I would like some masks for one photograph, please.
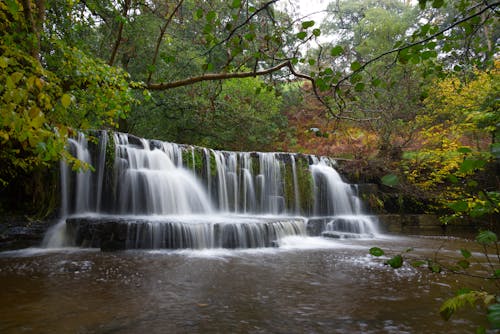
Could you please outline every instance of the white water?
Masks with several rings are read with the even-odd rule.
[[[246,248],[280,246],[285,238],[292,236],[307,236],[307,218],[296,219],[292,216],[303,215],[297,171],[297,161],[294,155],[282,153],[264,153],[232,152],[201,149],[203,166],[196,166],[195,147],[183,147],[177,144],[146,140],[121,133],[114,133],[111,138],[115,145],[115,157],[106,157],[107,133],[102,131],[97,147],[90,147],[88,140],[80,133],[76,139],[70,140],[69,149],[79,159],[95,167],[95,172],[87,171],[72,174],[65,164],[61,163],[62,214],[64,218],[46,236],[44,243],[47,247],[58,247],[74,245],[74,241],[68,239],[65,221],[66,215],[83,217],[90,216],[97,220],[112,215],[127,218],[127,248]],[[361,215],[361,205],[351,186],[344,182],[333,167],[334,163],[331,159],[305,156],[310,166],[310,171],[314,187],[314,206],[311,211],[314,216],[331,217],[324,227],[324,236],[337,237],[335,233],[339,232],[341,237],[357,236],[370,237],[377,233],[374,224],[369,217]],[[293,200],[287,203],[285,191],[287,179],[293,183],[288,189],[293,189]],[[107,159],[114,159],[114,177],[106,169]],[[141,218],[141,222],[135,223],[129,217]],[[292,165],[287,173],[285,161]],[[183,164],[183,153],[187,159]],[[98,154],[90,154],[93,149]],[[92,161],[92,155],[98,161]],[[291,177],[284,177],[291,172]]]

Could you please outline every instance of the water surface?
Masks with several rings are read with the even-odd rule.
[[[433,257],[439,247],[438,257],[444,261],[454,261],[459,258],[459,248],[473,249],[474,244],[464,239],[436,237],[383,238],[378,240],[345,240],[335,241],[319,238],[291,237],[284,239],[280,248],[245,250],[230,250],[218,249],[195,251],[130,251],[107,253],[96,250],[70,249],[50,250],[30,249],[21,251],[0,253],[0,333],[321,333],[471,333],[480,325],[487,325],[480,310],[470,309],[446,322],[439,317],[438,310],[441,303],[461,287],[490,288],[482,281],[453,274],[434,274],[408,266],[395,270],[383,264],[383,260],[368,255],[368,248],[378,246],[396,253],[410,247],[415,247],[406,257]],[[482,261],[481,253],[476,250],[473,257]],[[471,269],[482,273],[480,266]]]

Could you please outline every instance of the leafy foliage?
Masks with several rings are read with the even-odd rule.
[[[370,247],[369,253],[374,256],[379,257],[379,256],[383,256],[385,253],[381,248],[377,247],[372,247],[371,249]]]
[[[448,299],[443,302],[439,310],[440,315],[444,320],[448,320],[459,310],[469,306],[473,306],[480,303],[487,308],[487,317],[490,324],[493,329],[498,329],[500,324],[500,309],[498,297],[495,293],[479,290],[473,290],[465,288],[458,291],[455,296]],[[434,259],[420,259],[411,261],[409,264],[416,268],[426,268],[432,273],[450,273],[466,275],[473,264],[477,264],[481,265],[481,262],[473,259],[473,254],[467,249],[460,249],[461,259],[456,262],[456,265],[451,266],[442,264],[438,259],[436,254]],[[495,248],[498,262],[500,259],[498,256],[498,237],[494,232],[488,231],[481,231],[476,238],[477,244],[483,246],[484,254],[487,259],[487,266],[482,268],[486,268],[491,271],[491,275],[478,276],[477,272],[474,277],[481,277],[487,280],[497,280],[500,276],[498,267],[489,256],[487,246],[491,246]],[[395,269],[402,267],[406,261],[402,253],[398,253],[388,260],[384,262]],[[370,254],[377,257],[385,255],[385,251],[376,246],[369,249]],[[407,253],[412,251],[411,247],[403,253]]]
[[[468,305],[472,306],[478,302],[482,301],[484,305],[488,305],[494,300],[494,296],[486,292],[474,291],[465,289],[458,292],[456,296],[449,299],[444,302],[441,306],[439,312],[443,319],[449,320],[454,313],[458,310]]]
[[[153,94],[151,101],[145,103],[128,119],[133,131],[139,135],[148,136],[164,140],[177,141],[214,148],[241,150],[270,150],[286,120],[281,113],[282,99],[277,96],[273,88],[266,86],[265,82],[258,78],[229,79],[220,84],[204,84],[194,86],[188,90],[178,89],[175,95],[160,93]],[[155,124],[151,125],[151,118],[155,119]]]
[[[64,146],[67,129],[64,125],[56,128],[58,115],[66,115],[68,105],[64,102],[67,98],[60,87],[58,78],[51,73],[43,69],[38,62],[29,55],[15,48],[0,45],[0,103],[1,107],[0,118],[0,163],[2,167],[0,171],[0,184],[6,185],[19,174],[29,172],[35,168],[49,164],[53,161],[60,159]]]

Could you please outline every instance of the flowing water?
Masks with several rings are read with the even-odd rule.
[[[216,249],[194,250],[132,250],[110,253],[89,249],[34,249],[0,254],[0,333],[303,333],[473,333],[478,325],[486,325],[484,314],[474,308],[461,312],[446,322],[439,317],[438,310],[441,303],[461,287],[488,288],[483,281],[451,274],[433,274],[424,269],[416,269],[408,265],[396,270],[382,264],[383,260],[368,255],[369,246],[377,246],[397,252],[415,246],[409,257],[432,256],[438,246],[442,246],[438,256],[446,261],[459,257],[459,249],[465,247],[472,249],[472,243],[462,239],[424,237],[332,240],[319,237],[287,237],[282,242],[281,247],[240,250]],[[474,258],[481,258],[480,253],[474,251]]]
[[[75,157],[94,167],[94,171],[70,172],[63,162],[61,169],[62,218],[59,224],[49,231],[44,241],[45,247],[77,246],[121,249],[140,248],[253,248],[278,246],[281,239],[288,236],[321,235],[334,238],[372,237],[378,233],[376,220],[362,214],[360,202],[352,186],[344,181],[334,168],[335,162],[329,158],[286,153],[242,152],[219,151],[140,138],[123,133],[109,133],[102,131],[91,141],[81,133],[69,142],[69,150]]]
[[[439,305],[460,287],[489,288],[484,281],[447,274],[435,274],[406,265],[396,270],[384,265],[385,258],[375,258],[368,254],[369,247],[379,246],[395,253],[414,247],[405,257],[435,257],[437,248],[445,261],[455,262],[460,256],[459,249],[474,247],[467,239],[418,237],[391,237],[380,233],[375,219],[362,214],[362,205],[352,185],[345,183],[335,169],[335,162],[328,158],[284,153],[226,152],[143,139],[124,134],[102,132],[92,141],[82,134],[70,140],[68,149],[77,158],[93,166],[93,170],[75,173],[61,162],[62,219],[48,233],[41,248],[0,253],[0,333],[390,333],[471,333],[479,324],[485,325],[484,315],[475,309],[446,323],[438,317]],[[484,267],[475,266],[473,272],[484,275]],[[476,250],[473,257],[484,263],[484,257]],[[116,252],[100,252],[106,250],[123,250]]]

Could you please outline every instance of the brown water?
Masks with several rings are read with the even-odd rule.
[[[489,288],[483,281],[453,274],[434,274],[407,266],[394,270],[383,264],[383,260],[367,255],[369,247],[376,246],[397,251],[415,247],[408,257],[434,256],[435,249],[442,247],[437,256],[445,261],[454,261],[460,257],[458,249],[465,247],[473,249],[473,243],[463,239],[451,238],[412,237],[371,240],[330,241],[317,238],[293,238],[281,249],[186,251],[133,251],[106,253],[94,250],[28,250],[0,254],[0,333],[445,333],[473,333],[478,325],[486,325],[484,313],[475,309],[460,313],[447,322],[440,318],[438,312],[440,304],[460,287]],[[474,258],[484,260],[480,253],[474,253]],[[471,268],[477,272],[483,271],[479,266]]]

